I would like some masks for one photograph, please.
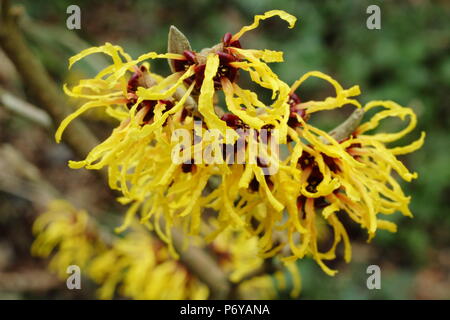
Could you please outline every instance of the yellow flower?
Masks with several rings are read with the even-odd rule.
[[[48,211],[38,217],[33,226],[33,233],[37,236],[31,248],[31,253],[36,256],[45,257],[49,257],[53,251],[57,250],[50,263],[50,269],[56,272],[60,278],[65,278],[67,277],[66,268],[70,265],[75,264],[82,268],[86,266],[97,250],[96,245],[92,245],[90,237],[91,230],[91,226],[89,225],[87,212],[82,210],[77,210],[65,201],[59,200],[52,202],[49,206]]]
[[[122,238],[114,236],[91,220],[86,211],[77,209],[65,200],[56,200],[49,204],[49,210],[38,217],[35,222],[33,228],[36,238],[32,246],[32,254],[42,257],[51,257],[49,267],[63,279],[67,277],[66,270],[69,265],[78,265],[89,278],[99,284],[98,295],[100,299],[112,299],[118,294],[135,299],[206,299],[209,295],[209,289],[194,276],[189,271],[181,262],[173,258],[166,246],[159,240],[152,237],[142,225],[134,222]],[[263,266],[264,260],[258,256],[258,240],[246,233],[229,228],[207,247],[217,259],[219,265],[229,276],[230,281],[237,283]],[[242,292],[260,298],[276,298],[276,288],[271,276],[267,275],[248,278],[242,285]],[[293,283],[292,295],[298,296],[300,288],[298,269],[291,264],[287,269],[292,273]],[[285,283],[285,275],[278,271],[275,275],[282,287]],[[204,247],[204,241],[200,241],[199,245]]]
[[[194,278],[180,262],[172,258],[164,245],[160,241],[153,239],[142,226],[136,226],[123,238],[116,238],[110,249],[99,253],[94,257],[90,263],[88,271],[93,280],[102,285],[98,291],[100,299],[112,299],[116,291],[123,296],[135,299],[207,299],[208,291],[207,287]]]
[[[200,53],[186,52],[182,55],[147,53],[133,61],[120,47],[107,44],[85,50],[70,59],[69,66],[90,54],[101,52],[111,56],[113,64],[105,68],[93,79],[82,80],[73,88],[64,87],[67,95],[89,100],[63,121],[55,134],[59,142],[63,131],[72,120],[91,108],[104,107],[109,115],[119,120],[120,124],[106,140],[92,150],[83,161],[69,161],[69,167],[76,168],[99,169],[108,166],[109,186],[122,192],[123,196],[120,200],[124,204],[132,202],[123,226],[120,230],[125,230],[137,211],[141,209],[143,221],[155,216],[164,215],[168,222],[165,232],[159,230],[159,223],[154,224],[162,239],[170,244],[170,228],[178,219],[193,235],[199,231],[201,211],[207,206],[217,206],[223,203],[223,209],[219,214],[221,220],[241,226],[245,223],[235,209],[233,202],[240,194],[231,187],[239,181],[239,189],[247,189],[254,174],[257,183],[263,186],[264,194],[278,210],[283,206],[273,197],[265,181],[263,170],[254,163],[245,167],[241,164],[234,165],[229,169],[226,164],[214,166],[173,162],[171,158],[175,143],[170,138],[177,129],[199,130],[205,132],[207,128],[231,132],[226,143],[234,144],[239,137],[234,125],[229,122],[231,114],[239,120],[239,127],[259,129],[265,126],[280,130],[279,141],[286,140],[287,124],[289,117],[289,87],[271,71],[266,62],[282,61],[282,53],[265,50],[242,49],[239,40],[244,33],[257,27],[260,21],[273,16],[279,16],[293,26],[296,19],[283,11],[274,10],[255,17],[254,24],[245,27],[235,35],[226,34],[220,44]],[[241,88],[235,82],[239,70],[248,71],[253,81],[272,90],[274,103],[268,107],[259,100],[255,93]],[[177,72],[164,78],[150,72],[148,64],[137,65],[146,59],[164,58],[174,60]],[[230,113],[219,119],[214,109],[213,100],[215,91],[223,88]],[[213,176],[220,177],[223,183],[207,198],[201,196],[209,180]],[[195,111],[204,121],[206,126],[196,129],[194,125]],[[197,106],[192,106],[192,90],[200,90]],[[249,150],[245,149],[244,159],[249,161]],[[196,157],[195,147],[190,151],[192,158]],[[201,149],[201,154],[208,146],[207,142]],[[238,181],[238,172],[243,175]]]
[[[276,270],[272,275],[263,264],[267,263],[264,258],[259,255],[259,243],[258,238],[241,229],[235,230],[231,228],[227,228],[209,245],[225,272],[229,273],[229,279],[234,283],[240,283],[239,290],[242,297],[257,297],[260,299],[273,299],[277,297],[277,291],[287,289],[286,271],[280,270]],[[294,262],[289,262],[284,265],[291,275],[292,281],[290,294],[293,298],[297,298],[300,294],[301,282],[299,270]]]
[[[196,88],[200,91],[198,102],[198,111],[203,117],[208,128],[214,128],[220,130],[224,135],[228,124],[216,114],[214,106],[214,91],[223,89],[228,110],[251,128],[259,129],[270,123],[281,130],[280,140],[286,139],[289,110],[287,102],[289,88],[269,67],[267,63],[283,61],[283,53],[278,51],[245,49],[241,47],[240,39],[245,33],[258,27],[260,21],[274,16],[278,16],[289,23],[289,29],[295,26],[296,18],[282,10],[271,10],[262,15],[255,16],[254,21],[251,25],[243,27],[239,32],[234,35],[226,33],[221,42],[211,48],[205,49],[198,53],[191,51],[184,51],[185,59],[174,63],[176,71],[190,70],[194,65],[194,75],[187,79],[187,83],[195,83]],[[240,87],[236,82],[239,70],[248,71],[252,81],[272,91],[272,104],[268,106],[261,102],[255,93]],[[146,97],[151,96],[152,89],[141,89],[142,96]],[[151,95],[145,95],[146,91]]]
[[[285,205],[289,214],[289,219],[282,229],[287,229],[289,245],[293,255],[286,262],[301,258],[310,253],[326,273],[333,275],[336,271],[328,268],[322,261],[336,259],[335,251],[338,244],[344,242],[345,261],[349,262],[351,258],[350,240],[340,217],[345,213],[355,222],[368,231],[370,241],[378,228],[396,232],[396,224],[379,218],[381,214],[388,215],[399,211],[406,216],[412,216],[408,206],[410,198],[405,196],[400,186],[393,176],[394,172],[404,180],[408,182],[417,177],[417,173],[411,173],[395,156],[412,152],[420,148],[424,144],[425,133],[416,141],[404,147],[387,148],[386,144],[398,140],[413,130],[416,125],[416,116],[412,109],[403,107],[391,101],[371,101],[363,107],[365,112],[379,106],[386,108],[376,113],[372,118],[350,132],[347,137],[338,140],[317,128],[312,127],[305,122],[305,116],[316,111],[332,109],[350,103],[360,108],[358,101],[347,98],[359,93],[359,89],[344,90],[335,80],[318,72],[310,72],[293,85],[293,93],[301,82],[312,74],[332,83],[336,89],[336,97],[328,98],[323,101],[298,102],[294,107],[303,111],[296,114],[295,130],[290,130],[290,137],[295,142],[289,160],[290,165],[299,170],[299,176],[286,180],[285,188],[280,189],[280,199]],[[409,116],[408,126],[396,133],[386,133],[366,134],[377,127],[380,121],[388,117],[398,117],[402,120]],[[319,252],[317,243],[319,235],[318,226],[324,219],[333,231],[334,243],[327,252]]]
[[[420,149],[425,136],[405,147],[388,148],[386,144],[396,141],[412,131],[416,124],[416,117],[413,111],[389,101],[373,101],[362,107],[356,98],[361,93],[358,85],[346,89],[329,76],[318,71],[311,71],[302,76],[290,88],[269,68],[268,63],[283,61],[282,52],[242,48],[240,41],[242,35],[258,26],[260,21],[277,15],[293,28],[296,18],[278,9],[256,16],[252,24],[244,27],[234,35],[227,33],[219,44],[198,52],[186,50],[182,54],[149,52],[133,60],[120,47],[109,44],[88,49],[70,59],[70,65],[90,54],[101,52],[111,56],[113,63],[92,79],[81,80],[73,89],[65,88],[67,95],[88,100],[85,104],[63,121],[55,134],[59,142],[62,132],[72,120],[90,108],[105,107],[106,113],[121,122],[107,139],[93,149],[84,160],[68,163],[73,168],[101,169],[107,166],[110,188],[121,191],[120,203],[129,205],[123,225],[116,231],[124,231],[132,225],[136,216],[156,231],[173,256],[178,256],[171,244],[171,229],[178,226],[189,235],[200,235],[211,241],[232,230],[251,235],[261,259],[288,253],[284,260],[292,266],[293,261],[311,255],[330,276],[337,272],[327,267],[324,261],[335,259],[337,245],[344,241],[345,261],[351,258],[350,240],[340,217],[345,213],[368,232],[370,240],[379,228],[394,231],[396,225],[378,216],[399,211],[410,217],[409,200],[394,177],[394,172],[407,182],[415,178],[395,156]],[[386,108],[358,127],[356,122],[344,132],[325,132],[309,123],[309,118],[316,112],[336,109],[352,104],[361,114],[378,106]],[[321,101],[301,101],[301,85],[311,77],[321,78],[333,86],[336,94]],[[262,103],[255,93],[240,87],[237,82],[240,72],[248,72],[252,81],[272,92],[271,103]],[[388,116],[403,119],[408,116],[411,120],[406,128],[396,133],[367,134]],[[143,61],[157,58],[170,59],[174,73],[165,78],[151,73],[149,64]],[[319,252],[318,243],[323,222],[333,230],[334,242],[328,252]],[[216,92],[224,92],[226,112],[219,112],[215,103]],[[180,130],[190,133],[187,140],[180,143]],[[275,142],[276,146],[264,139],[263,131]],[[205,211],[212,212],[214,224],[210,222]],[[206,155],[215,161],[197,161]],[[277,151],[278,147],[287,152],[282,158]],[[239,154],[223,154],[228,148]],[[204,233],[205,226],[213,227],[208,234]],[[277,168],[270,172],[272,163]],[[255,144],[259,150],[255,157]]]
[[[48,257],[54,253],[50,261],[49,268],[54,271],[64,280],[67,276],[66,270],[69,265],[78,265],[88,277],[101,285],[97,293],[101,299],[112,299],[117,292],[124,296],[136,299],[206,299],[208,295],[208,288],[189,273],[187,269],[179,262],[171,257],[166,247],[158,240],[150,236],[147,230],[138,224],[134,224],[130,231],[122,238],[112,236],[105,230],[101,230],[89,217],[86,211],[76,209],[69,203],[63,200],[57,200],[50,203],[48,211],[42,214],[36,219],[33,228],[36,237],[31,250],[34,255],[42,257]]]
[[[71,121],[89,109],[97,107],[106,107],[112,115],[116,114],[110,107],[116,105],[127,105],[132,119],[137,110],[148,108],[146,112],[152,114],[159,104],[160,111],[166,111],[159,120],[146,127],[144,131],[149,132],[163,123],[168,116],[182,109],[184,102],[181,98],[175,106],[169,105],[163,99],[171,99],[178,89],[183,88],[183,83],[189,83],[189,88],[183,96],[186,100],[194,86],[200,89],[198,110],[209,127],[219,129],[224,133],[227,127],[225,121],[219,119],[214,109],[213,97],[215,90],[223,87],[227,100],[229,110],[238,116],[251,127],[259,129],[266,123],[257,117],[257,113],[268,113],[262,117],[270,118],[274,124],[280,125],[285,137],[287,129],[286,125],[288,118],[288,86],[273,73],[265,62],[282,62],[282,52],[242,49],[239,40],[244,33],[257,27],[260,21],[276,15],[288,22],[291,29],[297,19],[281,10],[272,10],[256,17],[252,25],[244,27],[236,35],[226,34],[222,42],[212,48],[198,53],[187,51],[182,55],[169,53],[159,54],[152,52],[142,55],[134,60],[119,47],[107,43],[102,46],[87,49],[69,59],[69,68],[76,62],[93,53],[104,53],[112,57],[113,63],[97,74],[96,78],[83,80],[71,90],[64,86],[67,95],[90,100],[63,121],[54,136],[59,143],[64,130]],[[253,92],[240,88],[235,82],[239,69],[248,71],[253,81],[264,87],[272,90],[272,97],[275,101],[270,109],[262,103]],[[148,66],[144,65],[138,68],[138,64],[147,59],[163,58],[175,60],[176,72],[164,79],[154,74],[148,74]],[[127,81],[126,73],[136,71]],[[241,110],[240,105],[245,106],[245,111]],[[123,113],[119,113],[119,118],[123,118]],[[148,120],[152,118],[146,114]]]

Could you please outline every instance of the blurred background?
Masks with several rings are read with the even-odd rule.
[[[243,1],[181,0],[159,1],[154,0],[80,1],[71,0],[49,1],[28,0],[12,2],[23,6],[21,24],[29,46],[61,88],[63,83],[93,75],[109,62],[97,55],[81,63],[69,74],[67,68],[67,58],[88,47],[109,42],[121,45],[133,58],[148,51],[166,52],[168,27],[175,24],[189,39],[194,49],[212,46],[219,41],[225,32],[233,33],[252,21],[254,15],[273,9],[283,9],[299,19],[294,29],[288,29],[283,21],[275,18],[263,22],[260,28],[245,35],[241,41],[246,48],[264,48],[284,51],[285,63],[271,66],[289,85],[307,71],[318,70],[331,75],[345,87],[360,84],[362,103],[374,99],[390,99],[414,109],[418,116],[418,128],[402,144],[417,139],[422,131],[427,131],[426,143],[422,149],[402,159],[410,170],[419,172],[419,179],[402,185],[411,198],[411,207],[415,219],[394,215],[400,230],[395,234],[380,230],[371,244],[366,244],[366,235],[361,231],[352,229],[353,259],[351,263],[336,262],[333,266],[340,271],[335,277],[327,277],[313,261],[299,261],[303,284],[301,299],[450,299],[450,147],[449,143],[450,105],[450,1],[404,0],[400,1],[332,0],[249,0]],[[50,123],[24,85],[12,62],[0,50],[0,201],[0,298],[21,299],[44,298],[94,298],[95,286],[89,284],[81,291],[70,291],[46,269],[46,261],[31,257],[29,249],[32,242],[31,225],[42,208],[42,199],[55,192],[67,194],[78,204],[97,212],[121,210],[110,206],[112,197],[97,176],[85,170],[72,170],[67,167],[67,161],[76,157],[65,144],[57,145],[48,130]],[[322,82],[309,81],[298,94],[304,99],[327,97],[332,90]],[[372,264],[380,265],[382,272],[382,290],[367,290],[366,285],[366,267]],[[324,129],[332,128],[352,111],[344,109],[338,112],[318,115],[313,121]],[[85,120],[100,138],[107,136],[113,126],[94,112],[87,115]],[[366,7],[375,3],[381,7],[381,30],[367,30],[366,25]],[[81,30],[66,29],[66,9],[71,3],[81,7]],[[6,93],[29,103],[23,111],[13,110],[4,99]],[[154,71],[167,75],[169,71],[165,61],[154,64]],[[396,122],[388,125],[395,130]]]

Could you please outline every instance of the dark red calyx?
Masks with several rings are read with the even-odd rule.
[[[156,82],[151,76],[148,72],[147,68],[143,65],[142,65],[138,68],[136,68],[136,70],[131,76],[128,81],[127,86],[127,92],[130,93],[134,93],[137,91],[138,87],[141,87],[148,88],[155,84],[156,84]]]
[[[193,63],[196,63],[197,61],[196,57],[196,53],[192,51],[188,50],[185,50],[183,53],[183,54],[186,58],[188,62],[189,61]]]
[[[200,65],[195,52],[187,50],[186,49],[183,53],[185,60],[174,60],[174,67],[177,72],[187,70],[188,66],[195,65],[194,70],[194,75],[186,79],[185,82],[188,86],[194,82],[196,89],[199,89],[202,85],[204,78],[204,74],[206,66],[204,63],[201,64]],[[221,80],[224,77],[228,78],[231,82],[235,81],[237,77],[238,69],[230,65],[231,62],[239,61],[226,47],[222,50],[215,53],[219,56],[219,65],[217,73],[213,80],[215,89],[218,90],[222,89]],[[231,39],[231,35],[223,38],[226,40],[229,38]]]
[[[330,203],[326,201],[327,200],[323,197],[319,197],[319,198],[314,199],[314,207],[317,208],[323,208],[327,207]]]
[[[135,93],[139,85],[139,80],[142,75],[142,73],[139,69],[139,71],[134,72],[130,78],[127,85],[127,92],[129,93]]]
[[[241,48],[241,44],[240,44],[239,40],[232,41],[232,34],[230,33],[226,33],[223,38],[222,41],[224,47],[232,47]]]
[[[288,103],[290,107],[290,114],[288,122],[288,125],[293,128],[301,126],[301,123],[298,121],[297,116],[299,116],[303,119],[307,120],[307,115],[305,109],[299,107],[301,100],[297,94],[293,93],[290,93]]]
[[[354,148],[362,148],[362,144],[360,143],[354,143],[350,145],[347,149],[348,150]],[[348,139],[345,139],[341,142],[343,142]]]
[[[304,169],[308,167],[313,167],[313,168],[317,167],[317,165],[313,156],[308,153],[308,152],[304,151],[300,158],[299,157],[298,163],[302,169]],[[332,172],[336,173],[340,171],[340,168],[337,162],[339,160],[337,159],[329,156],[323,153],[321,153],[322,156],[325,163],[329,168]]]
[[[326,155],[322,153],[322,157],[323,157],[325,163],[333,173],[337,173],[341,171],[341,170],[337,162],[337,159]]]
[[[265,177],[266,183],[269,189],[272,190],[273,190],[274,184],[270,178],[269,176],[265,175]]]
[[[228,32],[223,36],[223,37],[222,41],[224,45],[224,46],[228,46],[229,45],[232,38],[232,34]]]
[[[302,209],[304,204],[305,204],[306,200],[306,197],[304,195],[300,195],[297,199],[297,207],[298,209]]]
[[[253,177],[250,183],[249,184],[250,191],[255,192],[257,192],[259,189],[259,183],[256,178],[257,177]]]
[[[183,163],[181,166],[181,171],[182,169],[183,173],[187,173],[191,172],[195,173],[196,169],[196,165],[192,163]],[[192,160],[192,158],[190,162],[194,161]]]
[[[189,64],[187,60],[173,60],[173,66],[176,72],[185,71]]]
[[[298,160],[298,164],[303,170],[306,168],[311,168],[311,172],[307,180],[308,184],[306,189],[310,192],[317,192],[316,188],[322,181],[324,177],[317,164],[314,157],[309,153],[304,151],[302,155]],[[331,157],[321,153],[322,156],[325,163],[328,167],[333,173],[337,173],[341,171],[338,163],[336,158]]]
[[[254,176],[249,184],[249,190],[252,192],[257,192],[259,189],[260,184],[256,178]],[[272,190],[274,186],[274,184],[270,178],[269,176],[265,175],[264,177],[267,185],[270,190]]]
[[[228,63],[233,62],[239,60],[236,57],[231,54],[228,53],[223,51],[217,51],[217,53],[219,57],[221,63]]]
[[[183,55],[185,58],[185,60],[173,60],[173,65],[176,72],[184,71],[190,66],[197,63],[196,54],[194,51],[184,50]]]
[[[308,183],[306,190],[312,193],[318,192],[317,191],[317,187],[323,180],[323,175],[319,169],[317,165],[314,165],[309,177],[307,181]]]
[[[198,65],[194,67],[194,73],[195,71],[194,77],[196,88],[200,88],[203,82],[205,76],[204,72],[205,73],[206,64],[201,64],[203,65]]]
[[[305,151],[304,150],[301,156],[298,160],[298,163],[302,169],[306,169],[305,168],[314,164],[314,157],[307,152]]]
[[[213,243],[208,246],[211,250],[213,253],[218,259],[219,264],[222,264],[232,261],[232,256],[230,252],[225,250],[223,250]]]
[[[231,82],[235,82],[237,78],[238,73],[238,69],[230,65],[230,62],[237,61],[237,59],[233,56],[229,54],[222,52],[217,52],[217,55],[218,53],[220,59],[220,63],[218,68],[217,73],[213,80],[214,80],[214,85],[216,90],[220,90],[222,87],[221,80],[222,78],[226,78]]]
[[[229,127],[233,128],[237,128],[241,126],[242,124],[242,120],[237,116],[233,114],[229,113],[225,113],[221,118],[221,120],[225,121]]]
[[[157,102],[158,101],[150,100],[143,100],[145,101],[141,102],[137,108],[138,111],[142,109],[143,107],[147,107],[148,109],[143,119],[144,124],[145,123],[149,123],[153,119],[154,115],[154,107],[156,106]]]
[[[291,93],[289,96],[289,98],[288,103],[291,105],[289,106],[293,106],[301,103],[301,99],[299,97],[296,93]]]
[[[159,103],[164,104],[165,104],[166,108],[166,110],[167,110],[171,109],[174,105],[174,102],[170,100],[159,100]]]
[[[356,154],[353,153],[353,148],[362,148],[362,145],[359,143],[353,143],[347,148],[346,149],[346,150],[355,160],[360,161],[361,157],[360,155]],[[348,140],[348,138],[345,139],[339,142],[340,143],[345,142],[343,141]]]

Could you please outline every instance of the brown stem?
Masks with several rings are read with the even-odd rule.
[[[48,114],[42,110],[32,105],[26,101],[14,95],[1,87],[0,88],[0,103],[7,109],[18,114],[27,119],[30,120],[43,127],[48,128],[51,126],[52,121]]]
[[[54,124],[59,123],[71,112],[71,110],[57,85],[49,75],[42,64],[29,49],[20,30],[17,25],[17,12],[15,13],[14,8],[8,7],[8,0],[2,0],[2,18],[0,22],[0,45],[13,63],[21,77],[23,82],[39,106],[47,111],[53,120]],[[98,140],[96,138],[81,121],[76,121],[66,130],[65,140],[70,147],[81,157],[85,157],[92,148],[98,144]]]
[[[210,292],[210,299],[227,299],[231,291],[231,284],[227,276],[217,264],[217,262],[208,254],[203,250],[197,247],[191,246],[187,249],[183,249],[183,236],[178,232],[172,232],[173,236],[173,241],[175,249],[180,253],[180,259],[183,263],[199,280],[208,285]],[[184,252],[189,254],[181,254]]]
[[[345,139],[347,138],[356,130],[360,123],[364,115],[364,110],[362,109],[356,109],[345,121],[329,132],[329,135],[333,137],[336,141],[340,141]]]
[[[33,269],[24,269],[26,270],[7,272],[0,272],[0,291],[12,292],[35,291],[40,291],[54,289],[61,285],[60,280],[56,276],[49,273],[45,270]]]

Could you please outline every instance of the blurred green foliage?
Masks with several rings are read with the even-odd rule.
[[[423,297],[417,290],[417,275],[422,270],[447,267],[436,266],[440,249],[448,255],[450,240],[450,166],[449,124],[450,116],[450,3],[446,1],[433,1],[325,0],[321,1],[307,0],[251,0],[211,1],[205,0],[141,1],[42,1],[28,0],[23,2],[31,18],[45,27],[65,28],[66,6],[77,3],[82,9],[82,29],[78,31],[66,31],[67,37],[73,32],[90,44],[97,44],[109,41],[122,45],[133,56],[149,51],[165,51],[168,27],[173,23],[188,36],[194,48],[199,49],[216,44],[226,32],[236,32],[241,26],[251,22],[254,15],[273,9],[283,9],[299,18],[295,29],[289,30],[283,21],[273,19],[263,22],[261,28],[246,35],[242,40],[246,47],[266,48],[285,51],[285,62],[272,67],[286,82],[291,83],[308,70],[317,70],[330,74],[347,88],[358,83],[362,90],[362,102],[374,99],[390,99],[413,108],[418,115],[418,128],[406,142],[417,139],[421,130],[427,131],[426,144],[421,150],[403,159],[408,167],[419,172],[419,179],[409,184],[402,184],[411,196],[411,209],[415,216],[413,220],[398,216],[394,217],[399,226],[398,234],[380,231],[370,247],[372,254],[365,259],[356,257],[350,265],[339,264],[340,273],[334,278],[327,277],[312,261],[299,262],[303,278],[303,298],[343,299],[348,298],[383,298],[394,299]],[[76,44],[68,38],[51,36],[44,32],[48,36],[33,37],[34,47],[55,77],[62,81],[66,79],[67,58],[76,52]],[[373,292],[365,289],[367,263],[380,265],[388,270],[383,275],[381,290]],[[323,97],[330,93],[330,88],[317,81],[310,81],[299,93],[302,98]],[[366,25],[366,9],[372,3],[381,7],[381,30],[367,30]],[[324,115],[315,121],[326,129],[345,118],[344,111],[338,114]],[[168,69],[165,63],[156,63],[156,70],[167,74]],[[366,246],[364,234],[355,234],[361,248]]]

